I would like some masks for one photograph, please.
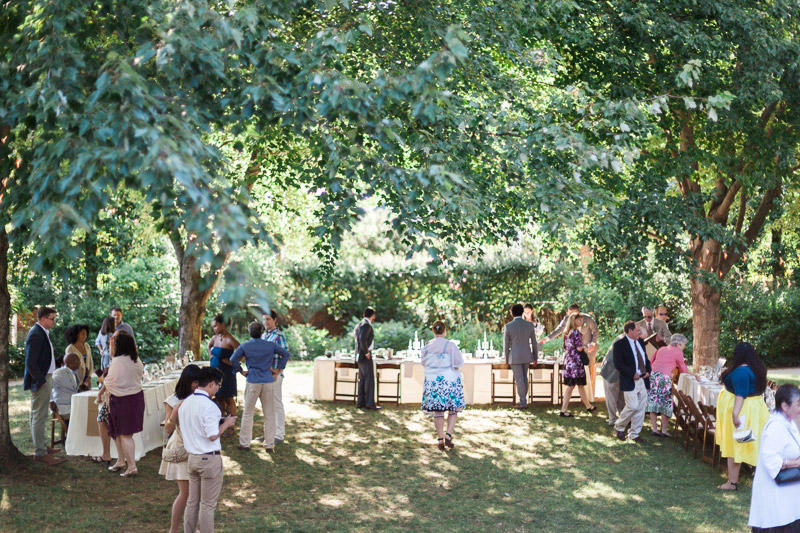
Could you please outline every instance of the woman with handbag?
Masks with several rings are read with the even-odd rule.
[[[421,351],[421,361],[425,371],[424,388],[421,407],[427,414],[433,418],[438,438],[438,448],[443,451],[446,446],[450,448],[454,447],[452,435],[456,421],[458,412],[462,411],[465,405],[460,369],[463,365],[464,361],[460,351],[454,343],[444,337],[446,329],[445,324],[441,321],[436,321],[432,327],[435,337]],[[444,430],[444,420],[445,412],[447,412],[447,431]]]
[[[673,414],[672,383],[672,372],[677,368],[682,373],[689,373],[685,360],[683,351],[688,341],[686,337],[680,334],[673,334],[670,339],[670,345],[658,349],[651,360],[650,388],[648,392],[646,411],[650,413],[652,428],[652,434],[657,437],[673,437],[668,431],[668,423]],[[661,414],[661,431],[658,431],[657,420],[657,414]]]
[[[761,443],[752,488],[751,503],[748,523],[754,532],[800,532],[800,484],[800,432],[796,424],[800,411],[800,389],[793,384],[784,384],[779,387],[775,395],[775,409],[761,433]]]
[[[184,399],[191,395],[198,386],[198,380],[201,370],[199,366],[191,364],[183,369],[175,389],[175,393],[164,401],[166,413],[164,427],[169,439],[162,452],[162,461],[158,472],[168,480],[177,482],[179,491],[172,506],[170,533],[178,533],[183,528],[183,517],[189,493],[188,455],[183,445],[183,439],[178,423],[178,415],[180,407]]]
[[[589,413],[594,412],[597,408],[590,403],[585,388],[587,383],[585,366],[589,364],[589,359],[582,344],[582,337],[580,329],[583,323],[583,317],[580,313],[569,315],[568,325],[565,329],[563,344],[565,350],[563,374],[563,382],[566,387],[560,417],[573,417],[568,408],[573,390],[578,387],[581,400]]]
[[[717,488],[723,490],[738,490],[739,473],[743,462],[756,466],[758,460],[759,440],[763,428],[769,416],[763,395],[767,385],[767,372],[763,362],[759,359],[753,346],[745,342],[740,342],[734,349],[733,357],[728,361],[728,367],[721,373],[720,380],[724,386],[717,403],[717,427],[715,433],[715,441],[720,447],[720,455],[727,458],[728,481]],[[749,428],[749,438],[734,436],[735,431]]]

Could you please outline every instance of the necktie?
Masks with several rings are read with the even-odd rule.
[[[653,332],[652,327],[652,323],[650,322],[647,323],[647,327],[648,337],[650,334],[651,336]]]
[[[637,359],[639,371],[640,375],[646,373],[646,367],[643,359],[641,353],[640,348],[635,340],[634,343],[634,347]]]

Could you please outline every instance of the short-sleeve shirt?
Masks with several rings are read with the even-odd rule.
[[[747,366],[739,366],[727,375],[724,381],[725,389],[737,396],[746,397],[755,395],[756,391],[756,379],[753,371]]]

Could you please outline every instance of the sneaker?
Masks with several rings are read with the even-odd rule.
[[[264,442],[265,438],[262,436],[258,437],[257,436],[254,440],[258,442]]]
[[[274,445],[281,444],[285,441],[282,439],[276,438],[274,441]]]

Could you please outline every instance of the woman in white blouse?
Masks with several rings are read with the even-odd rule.
[[[441,321],[436,321],[433,325],[434,338],[421,350],[421,361],[425,371],[423,396],[421,408],[433,418],[438,440],[438,448],[442,450],[454,447],[452,435],[455,425],[458,413],[464,409],[465,403],[460,369],[463,365],[464,361],[460,351],[453,342],[445,338],[445,324]],[[445,415],[447,415],[447,427],[445,432]]]
[[[800,411],[800,389],[793,384],[785,384],[778,388],[775,397],[776,408],[762,431],[757,467],[754,476],[748,525],[755,531],[778,531],[795,532],[800,531],[800,482],[777,484],[775,479],[781,470],[800,467],[800,432],[796,424]]]

